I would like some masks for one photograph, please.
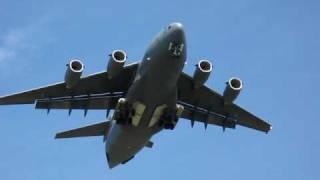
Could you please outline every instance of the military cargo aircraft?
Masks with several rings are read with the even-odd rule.
[[[159,33],[148,47],[141,62],[125,65],[127,58],[126,52],[122,50],[115,50],[110,54],[110,58],[105,71],[93,74],[85,77],[81,77],[84,67],[83,63],[77,59],[71,60],[67,66],[64,82],[62,82],[11,95],[0,97],[0,105],[21,104],[35,104],[35,109],[46,109],[49,113],[50,109],[68,109],[70,114],[73,109],[83,109],[86,116],[88,110],[106,110],[108,115],[110,110],[115,110],[107,121],[63,132],[56,134],[56,138],[68,138],[94,136],[100,136],[104,137],[106,156],[109,168],[125,163],[132,159],[142,148],[147,147],[151,148],[153,144],[150,140],[152,136],[163,130],[173,130],[179,119],[190,120],[193,127],[195,121],[204,123],[206,129],[208,124],[220,126],[224,129],[229,128],[234,128],[239,125],[265,132],[270,131],[272,126],[234,103],[243,86],[241,79],[234,77],[229,79],[222,95],[204,85],[212,70],[212,63],[205,59],[199,61],[192,77],[182,71],[186,61],[187,47],[184,29],[182,23],[172,23]]]

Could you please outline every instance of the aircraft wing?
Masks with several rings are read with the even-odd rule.
[[[66,88],[65,82],[62,82],[47,86],[6,96],[0,97],[0,105],[23,104],[32,104],[36,102],[36,108],[45,109],[51,109],[49,108],[58,109],[98,109],[115,108],[115,102],[126,93],[132,82],[136,72],[138,64],[136,63],[125,66],[120,75],[111,79],[107,79],[107,72],[102,72],[93,74],[82,78],[79,82],[74,88],[70,89]]]
[[[193,79],[188,74],[182,73],[178,82],[178,102],[186,108],[180,117],[191,120],[192,126],[194,123],[194,121],[203,122],[206,128],[208,124],[218,125],[223,127],[223,129],[228,128],[234,128],[238,125],[262,131],[267,133],[271,129],[271,125],[237,105],[236,104],[224,105],[222,95],[205,86],[200,87],[196,89],[193,86]]]

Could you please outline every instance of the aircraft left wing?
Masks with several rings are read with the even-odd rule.
[[[200,87],[195,89],[193,85],[193,78],[186,74],[182,73],[178,82],[178,102],[186,108],[180,117],[191,120],[192,126],[194,123],[194,121],[203,122],[206,128],[208,124],[218,125],[223,127],[223,129],[228,128],[234,128],[239,125],[268,133],[267,132],[271,129],[271,125],[256,116],[245,110],[241,107],[233,103],[228,105],[224,105],[222,95],[205,86]]]
[[[118,99],[122,95],[126,93],[134,78],[138,65],[139,64],[136,63],[125,66],[122,72],[117,76],[111,79],[107,79],[107,72],[103,72],[97,73],[81,78],[77,85],[71,89],[66,88],[66,84],[62,82],[47,86],[6,96],[0,97],[0,105],[23,104],[32,104],[37,102],[36,108],[46,108],[65,109],[69,108],[82,109],[96,109],[109,108],[115,106],[114,101]],[[111,104],[106,104],[107,100],[111,100]]]

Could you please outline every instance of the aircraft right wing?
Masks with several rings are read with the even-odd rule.
[[[36,108],[57,109],[93,109],[114,108],[115,104],[114,103],[115,101],[126,93],[132,82],[136,72],[139,63],[134,63],[124,67],[123,71],[117,76],[111,79],[107,79],[107,72],[102,72],[93,74],[82,78],[74,88],[70,89],[66,88],[66,84],[62,82],[47,86],[2,97],[0,97],[0,105],[25,104],[32,104],[36,102]]]
[[[180,117],[191,120],[193,126],[194,121],[203,122],[206,128],[208,124],[218,125],[223,127],[223,129],[228,128],[234,128],[238,125],[254,129],[265,132],[271,131],[271,125],[237,105],[233,103],[228,105],[224,105],[223,100],[224,102],[223,96],[219,94],[213,90],[205,86],[204,85],[196,89],[194,88],[193,83],[193,78],[186,74],[182,73],[178,82],[178,102],[186,108]]]

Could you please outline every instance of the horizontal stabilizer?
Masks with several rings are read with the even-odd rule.
[[[103,136],[108,133],[109,130],[111,125],[111,121],[106,121],[108,122],[104,122],[87,126],[75,129],[62,132],[56,134],[55,138],[57,139],[62,138],[72,138],[79,137],[98,136]]]

